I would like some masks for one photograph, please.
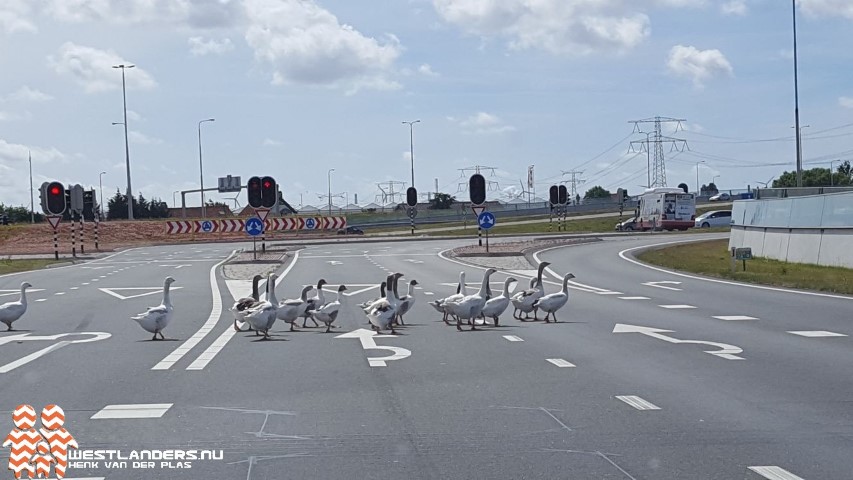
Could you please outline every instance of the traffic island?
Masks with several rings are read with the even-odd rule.
[[[547,239],[537,239],[525,241],[495,243],[489,246],[489,253],[484,246],[474,245],[454,248],[446,253],[447,257],[455,258],[462,262],[485,267],[492,267],[504,270],[527,270],[536,268],[532,259],[532,254],[543,249],[561,246],[577,245],[601,241],[599,237],[583,237],[579,238]]]

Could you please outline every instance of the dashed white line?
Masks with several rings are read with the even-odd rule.
[[[712,318],[727,321],[740,321],[755,320],[759,319],[754,317],[749,316],[739,315],[732,315],[730,316],[712,316]]]
[[[58,292],[53,295],[55,295],[59,296],[60,295],[65,295],[65,292]]]
[[[792,334],[810,338],[831,337],[846,337],[847,335],[839,333],[832,332],[826,331],[790,331],[786,332]]]
[[[43,299],[38,299],[34,301],[38,302],[44,302],[48,299],[41,298]]]
[[[552,358],[550,359],[546,359],[548,362],[558,367],[564,368],[575,367],[577,366],[563,359],[557,358]]]
[[[70,287],[70,290],[75,290],[79,289],[79,287]]]
[[[649,297],[639,296],[627,296],[623,297],[618,297],[619,299],[626,300],[647,300],[651,299]]]
[[[660,410],[660,407],[653,404],[638,396],[629,395],[631,396],[616,396],[615,398],[633,407],[638,410]]]
[[[136,404],[108,405],[93,415],[90,419],[130,419],[153,418],[160,418],[174,405],[170,403],[168,404]]]
[[[804,480],[804,479],[792,473],[777,466],[751,466],[747,468],[769,480]]]
[[[596,292],[596,294],[601,295],[623,295],[623,293],[622,292],[612,291],[598,291],[600,292]]]
[[[434,293],[433,292],[425,291],[424,290],[424,295],[434,295]]]
[[[524,340],[517,336],[513,335],[505,335],[502,337],[511,342],[523,342]]]
[[[89,282],[83,282],[82,285],[89,285]]]
[[[693,309],[697,308],[695,306],[679,304],[674,304],[676,305],[658,305],[659,307],[667,309]]]

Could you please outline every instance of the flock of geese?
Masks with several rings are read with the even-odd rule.
[[[546,295],[542,275],[549,262],[540,262],[536,277],[530,280],[529,288],[510,295],[510,284],[518,281],[512,277],[506,278],[501,294],[494,295],[490,288],[489,277],[498,270],[491,268],[486,270],[479,289],[472,294],[467,291],[464,272],[460,273],[456,293],[428,303],[443,316],[442,320],[449,326],[451,319],[455,320],[457,330],[461,331],[463,319],[474,331],[479,323],[484,326],[490,318],[495,326],[499,326],[499,318],[511,304],[514,308],[513,318],[526,322],[533,315],[532,321],[537,321],[539,312],[545,312],[544,322],[550,323],[550,319],[557,323],[556,312],[568,303],[568,281],[575,276],[569,273],[564,276],[561,290]],[[266,284],[266,299],[260,300],[259,285],[263,277],[257,274],[253,279],[252,296],[238,299],[230,309],[234,317],[234,329],[238,331],[253,330],[265,340],[270,339],[270,331],[278,319],[288,323],[291,332],[300,317],[304,329],[309,319],[317,328],[321,323],[326,325],[326,334],[330,331],[339,314],[347,287],[343,285],[338,286],[336,299],[328,302],[323,292],[326,279],[320,279],[315,286],[311,285],[302,288],[300,297],[279,302],[275,290],[277,274],[269,274]],[[404,317],[416,303],[415,288],[418,284],[417,280],[409,280],[407,295],[398,295],[398,282],[403,273],[393,273],[380,284],[380,297],[359,304],[373,330],[396,333],[395,326],[405,325]],[[152,340],[165,340],[162,332],[172,320],[174,310],[170,297],[170,285],[176,281],[170,276],[165,278],[161,304],[132,317],[142,328],[153,335]],[[19,301],[0,304],[0,320],[11,332],[13,323],[24,315],[27,309],[26,289],[33,286],[23,281]],[[316,289],[316,295],[308,297],[311,291]]]

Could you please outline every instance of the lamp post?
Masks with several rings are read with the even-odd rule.
[[[796,150],[796,173],[797,187],[802,187],[802,159],[801,136],[799,116],[798,85],[798,64],[797,41],[796,16],[796,0],[792,0],[793,39],[793,51],[794,73],[795,107]]]
[[[696,189],[697,195],[701,193],[700,191],[699,182],[699,165],[706,162],[703,159],[702,161],[696,162]]]
[[[328,170],[328,212],[331,217],[332,212],[331,181],[331,173],[335,171],[335,169],[333,168]]]
[[[176,202],[176,197],[175,195],[180,192],[178,191],[173,191],[173,208],[175,208],[177,207]]]
[[[716,175],[712,177],[712,182],[715,186],[716,188],[716,179],[720,177],[720,175]],[[718,188],[717,186],[717,190],[719,190]]]
[[[411,183],[412,187],[415,187],[414,168],[413,145],[413,125],[422,121],[416,120],[414,121],[403,121],[402,124],[407,124],[410,128],[410,149],[411,171]]]
[[[203,171],[202,151],[201,128],[202,123],[216,121],[212,118],[198,121],[198,141],[199,153],[200,175],[200,187],[202,214],[202,218],[206,218],[206,209],[204,199]]]
[[[108,172],[100,172],[99,175],[99,179],[100,201],[100,216],[102,217],[104,216],[103,205],[103,195],[102,180],[102,176]]]
[[[29,181],[30,185],[31,203],[31,224],[34,224],[34,198],[32,174],[32,161],[31,154],[32,153],[28,152],[29,166]]]
[[[122,69],[123,112],[124,116],[124,122],[121,123],[124,127],[126,158],[127,182],[127,195],[128,217],[129,221],[134,219],[132,205],[133,199],[132,195],[131,176],[129,153],[128,131],[127,120],[126,92],[125,75],[125,70],[136,67],[132,64],[119,64],[112,67]],[[119,123],[113,123],[114,126]]]
[[[833,179],[833,165],[836,160],[831,160],[830,163],[830,180],[831,186],[834,186]]]

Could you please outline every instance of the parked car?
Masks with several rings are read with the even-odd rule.
[[[638,221],[638,217],[634,217],[617,224],[615,230],[618,231],[633,231],[638,229],[637,223]]]
[[[709,201],[713,202],[716,201],[731,201],[731,195],[728,193],[719,193],[709,198]]]
[[[358,235],[362,235],[365,233],[364,232],[361,228],[353,226],[349,226],[345,228],[347,229],[339,229],[337,232],[338,235],[351,235],[355,234]]]
[[[714,227],[729,226],[731,222],[731,217],[732,213],[731,210],[721,210],[717,211],[710,211],[703,214],[696,218],[695,223],[695,227],[700,228],[707,228]]]

